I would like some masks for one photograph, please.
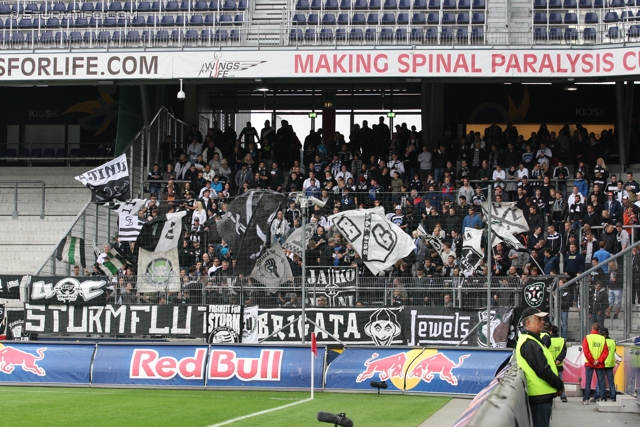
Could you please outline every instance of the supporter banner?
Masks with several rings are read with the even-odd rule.
[[[312,238],[315,232],[316,228],[315,224],[311,223],[306,225],[304,229],[301,227],[294,230],[289,236],[286,241],[282,246],[282,248],[290,251],[302,257],[303,237],[303,230],[305,231],[304,240],[306,243]]]
[[[85,334],[152,335],[194,337],[204,337],[212,342],[233,343],[239,342],[242,331],[242,307],[238,305],[210,305],[206,306],[186,305],[122,305],[88,306],[77,307],[72,305],[32,305],[26,304],[24,312],[24,332],[54,334]]]
[[[293,278],[290,265],[289,260],[284,253],[279,242],[277,242],[270,247],[266,249],[256,261],[250,277],[255,279],[261,283],[271,292],[277,292],[281,285],[292,281]]]
[[[311,376],[310,349],[306,347],[269,347],[217,346],[175,345],[115,345],[101,344],[98,348],[93,365],[92,384],[154,385],[173,386],[251,387],[286,388],[309,388]],[[315,371],[315,383],[320,387],[322,380],[324,348],[319,348],[318,362]]]
[[[482,234],[482,230],[474,229],[467,227],[464,231],[461,263],[461,267],[465,276],[470,276],[480,268],[480,261],[484,256],[481,246]]]
[[[478,323],[478,312],[474,310],[463,310],[440,307],[405,307],[404,315],[402,319],[402,328],[405,339],[404,343],[409,346],[440,345],[476,345],[475,332],[465,338]]]
[[[557,49],[551,52],[546,49],[456,49],[455,53],[448,49],[430,49],[358,50],[244,50],[217,52],[213,53],[209,50],[182,52],[145,52],[130,50],[120,53],[88,52],[31,54],[9,53],[0,58],[0,82],[35,80],[44,82],[72,80],[77,81],[163,79],[277,78],[314,77],[357,78],[380,77],[453,77],[468,78],[523,77],[530,78],[545,77],[607,77],[635,75],[640,67],[640,48],[621,47],[604,49]]]
[[[549,295],[551,288],[555,281],[553,277],[549,278],[529,278],[528,280],[522,289],[521,301],[523,301],[523,308],[531,307],[540,309],[540,310],[548,312],[549,308]]]
[[[372,344],[377,346],[404,345],[402,334],[402,308],[381,308],[377,309],[365,308],[324,309],[318,308],[306,309],[307,318],[338,338],[342,342],[346,344]],[[259,309],[258,338],[263,340],[300,316],[302,310],[296,309]],[[298,320],[269,338],[267,342],[290,343],[294,344],[301,342],[302,322]],[[310,332],[317,332],[317,343],[337,343],[337,340],[318,328],[308,323],[305,333],[306,341],[310,341]]]
[[[180,273],[178,253],[177,247],[161,252],[152,252],[140,247],[138,255],[138,275],[137,290],[142,293],[149,292],[169,291],[174,292],[180,291]]]
[[[43,304],[106,305],[107,289],[113,289],[111,284],[103,277],[47,277],[33,276],[31,279],[30,291],[28,294],[28,302],[31,304]]]
[[[258,306],[251,306],[249,307],[244,307],[243,318],[244,319],[242,335],[242,343],[258,343],[258,320],[259,310]]]
[[[0,299],[20,299],[20,285],[23,277],[27,277],[29,276],[15,275],[0,275]]]
[[[2,304],[0,304],[0,336],[5,336],[5,327],[6,323],[5,310],[5,306]]]
[[[491,382],[500,368],[512,355],[512,351],[486,351],[465,349],[455,350],[442,350],[426,348],[406,349],[348,348],[329,365],[326,375],[326,389],[350,389],[371,390],[370,381],[386,381],[390,390],[399,390],[417,392],[432,392],[475,395]]]
[[[95,345],[54,344],[5,342],[5,344],[0,344],[0,382],[11,383],[62,383],[89,384],[91,360],[95,350]]]
[[[306,281],[308,286],[315,286],[316,300],[323,295],[327,300],[328,307],[343,307],[347,306],[351,307],[355,305],[356,291],[358,273],[356,267],[307,267],[307,272]]]
[[[22,310],[18,311],[12,310],[7,311],[6,324],[6,340],[24,341],[28,341],[37,338],[37,334],[31,334],[25,331],[24,326],[24,311]]]

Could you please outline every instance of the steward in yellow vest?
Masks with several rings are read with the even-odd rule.
[[[533,308],[529,308],[523,311],[522,318],[523,329],[518,340],[516,351],[516,359],[519,366],[524,372],[527,380],[527,387],[533,423],[534,427],[549,427],[552,403],[554,397],[561,395],[564,390],[564,385],[558,374],[554,357],[546,346],[541,342],[540,335],[544,325],[544,319],[548,314]]]
[[[566,356],[567,348],[565,339],[558,335],[558,328],[555,324],[550,327],[551,333],[550,338],[551,344],[549,348],[552,355],[555,360],[556,367],[558,371],[558,375],[562,380],[563,368],[563,362]],[[561,401],[565,403],[568,401],[564,392],[563,392],[561,396]]]

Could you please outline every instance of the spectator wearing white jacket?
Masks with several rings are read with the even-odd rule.
[[[428,175],[432,173],[433,166],[432,163],[432,154],[428,150],[427,146],[422,146],[422,152],[418,155],[418,159],[420,171],[420,181],[427,181]]]
[[[275,219],[271,223],[270,232],[271,230],[271,241],[274,245],[277,241],[282,245],[286,241],[286,237],[288,234],[290,226],[287,220],[285,220],[284,215],[282,211],[278,211]]]

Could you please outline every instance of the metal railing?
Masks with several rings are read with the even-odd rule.
[[[17,220],[19,215],[18,204],[18,189],[20,184],[39,184],[41,189],[42,207],[40,215],[40,219],[44,219],[45,213],[45,182],[40,180],[34,180],[8,181],[2,180],[0,182],[0,186],[12,184],[14,188],[14,209],[12,213],[12,219]]]

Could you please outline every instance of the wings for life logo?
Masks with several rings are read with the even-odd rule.
[[[0,372],[6,374],[10,374],[14,371],[16,367],[21,367],[23,371],[31,373],[40,376],[45,376],[46,374],[45,370],[39,366],[37,362],[45,358],[46,347],[36,349],[37,356],[30,353],[11,346],[3,346],[0,343]]]
[[[536,308],[540,306],[544,300],[546,282],[535,282],[525,286],[524,291],[524,298],[527,305],[531,307]]]
[[[364,362],[365,370],[358,375],[355,382],[360,383],[377,376],[379,381],[390,381],[398,390],[409,390],[415,388],[421,382],[443,381],[452,386],[457,386],[459,382],[458,378],[453,371],[457,368],[461,367],[470,354],[462,354],[456,362],[452,360],[443,353],[433,349],[424,350],[416,349],[380,358],[378,353],[373,353],[369,359]]]
[[[221,52],[215,52],[213,60],[202,64],[198,77],[207,76],[210,78],[227,78],[236,77],[236,74],[248,69],[267,62],[267,61],[224,61]]]

